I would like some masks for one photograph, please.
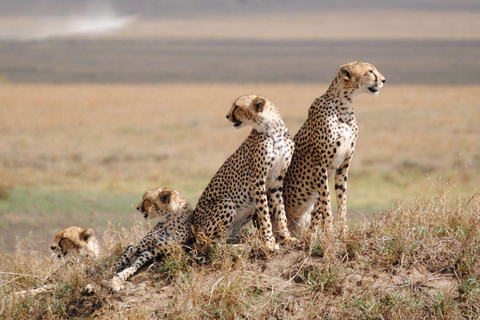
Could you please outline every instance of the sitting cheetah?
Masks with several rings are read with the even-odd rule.
[[[166,188],[158,188],[147,191],[144,195],[142,200],[137,208],[143,214],[146,219],[151,219],[156,217],[160,220],[154,228],[142,239],[138,245],[128,247],[123,254],[112,267],[117,272],[110,282],[111,287],[117,292],[123,287],[122,283],[130,277],[141,267],[147,262],[151,260],[155,257],[165,252],[174,245],[178,245],[187,244],[192,241],[192,210],[186,200],[179,195],[176,191]]]
[[[67,260],[75,260],[81,262],[96,258],[99,254],[99,249],[98,242],[94,235],[94,231],[90,228],[84,229],[74,226],[59,231],[55,236],[55,238],[50,248],[58,257]]]
[[[346,220],[346,199],[348,170],[355,148],[358,129],[353,110],[353,101],[361,92],[376,94],[386,80],[372,63],[353,62],[341,66],[338,74],[325,94],[315,100],[309,109],[308,118],[294,138],[295,144],[295,150],[291,164],[285,177],[284,188],[284,198],[289,231],[294,235],[298,235],[310,224],[309,232],[314,232],[322,216],[324,227],[327,231],[333,231],[333,220],[331,210],[328,180],[335,172],[335,187],[338,207],[337,211],[342,234],[347,231]]]
[[[197,236],[213,239],[222,236],[235,237],[243,226],[257,214],[256,221],[266,242],[266,247],[270,250],[279,249],[274,237],[280,242],[287,242],[292,240],[288,231],[287,226],[282,195],[283,189],[283,179],[294,149],[293,141],[285,124],[273,103],[264,97],[253,95],[246,95],[236,99],[226,117],[237,129],[249,124],[253,128],[248,137],[220,168],[214,176],[202,194],[194,211],[194,228]]]

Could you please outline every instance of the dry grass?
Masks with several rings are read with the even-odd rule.
[[[196,247],[186,250],[173,250],[168,256],[161,258],[132,278],[124,292],[113,294],[105,284],[108,267],[128,244],[137,241],[146,231],[140,227],[130,231],[114,229],[105,234],[105,248],[113,254],[104,253],[97,262],[86,266],[64,267],[61,273],[53,271],[52,261],[20,245],[12,259],[1,258],[0,289],[4,299],[0,311],[3,318],[24,319],[91,317],[118,319],[207,319],[211,318],[282,319],[316,318],[323,319],[445,319],[476,318],[480,317],[479,250],[479,222],[480,198],[478,193],[469,197],[450,202],[445,191],[434,198],[401,204],[397,210],[386,212],[353,228],[343,240],[324,239],[319,233],[317,242],[308,247],[285,248],[277,254],[269,255],[263,252],[256,236],[244,232],[244,238],[236,245],[220,243],[200,252]],[[54,290],[19,297],[15,292],[40,286],[47,281],[54,285]]]
[[[314,99],[326,89],[326,85],[274,85],[270,84],[240,85],[79,85],[63,86],[35,85],[0,85],[0,125],[2,129],[0,175],[3,184],[20,185],[44,185],[72,188],[131,190],[132,186],[166,184],[179,188],[196,181],[202,186],[230,153],[234,151],[247,134],[247,130],[234,130],[224,118],[232,100],[241,94],[254,93],[266,95],[275,101],[292,133],[296,132],[306,118],[308,107]],[[429,87],[387,86],[378,97],[360,96],[355,107],[360,129],[360,136],[352,171],[414,169],[426,173],[456,169],[467,172],[479,170],[480,153],[476,137],[480,132],[476,121],[480,116],[478,101],[478,87]]]

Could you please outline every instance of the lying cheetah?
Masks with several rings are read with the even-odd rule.
[[[94,235],[94,231],[89,228],[85,229],[74,226],[60,230],[60,231],[56,233],[54,240],[50,247],[53,252],[61,261],[61,263],[54,273],[58,273],[61,268],[71,263],[82,263],[91,261],[99,256],[99,249],[98,242]],[[48,283],[36,288],[15,292],[16,295],[23,297],[27,295],[33,296],[40,293],[54,290],[56,286],[48,276],[47,281]],[[87,290],[92,290],[92,285],[88,285],[84,288]]]
[[[94,231],[89,228],[85,229],[74,226],[59,231],[55,236],[54,240],[50,247],[52,251],[56,254],[58,258],[61,258],[67,261],[72,260],[81,262],[99,257],[99,249],[98,242],[94,235]]]
[[[135,246],[129,246],[113,266],[113,270],[117,272],[111,280],[110,285],[115,291],[119,291],[123,286],[123,282],[133,275],[136,271],[146,263],[155,257],[165,252],[174,245],[178,245],[187,244],[192,241],[192,210],[186,200],[175,191],[167,188],[158,188],[147,191],[143,196],[142,200],[137,208],[143,214],[146,219],[151,219],[156,217],[160,220],[154,228]]]
[[[283,179],[287,168],[290,163],[294,147],[290,134],[274,104],[266,98],[255,95],[246,95],[236,99],[226,117],[237,129],[249,124],[253,128],[248,137],[234,153],[227,159],[214,176],[202,194],[194,211],[194,226],[197,235],[212,239],[223,236],[235,237],[243,226],[256,214],[256,221],[266,242],[266,247],[271,250],[279,249],[275,237],[280,242],[287,242],[292,240],[287,228],[282,194],[283,188]]]
[[[353,109],[353,101],[360,93],[368,93],[377,94],[386,80],[372,63],[353,62],[341,66],[338,74],[325,94],[315,100],[309,110],[308,118],[294,138],[295,144],[295,150],[291,164],[285,177],[284,188],[284,198],[289,231],[294,235],[298,235],[310,224],[309,232],[314,232],[322,216],[327,232],[333,230],[333,220],[331,210],[328,180],[335,173],[335,189],[337,197],[339,224],[340,222],[342,234],[347,231],[346,220],[346,199],[348,170],[355,148],[358,129]]]

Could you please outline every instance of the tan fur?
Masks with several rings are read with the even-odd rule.
[[[283,177],[290,162],[294,147],[292,139],[286,126],[273,102],[264,97],[256,95],[245,95],[236,99],[226,116],[228,120],[232,122],[237,129],[247,125],[253,127],[248,137],[218,170],[201,196],[194,211],[194,227],[197,234],[211,240],[220,237],[234,238],[243,226],[252,219],[256,221],[268,249],[275,250],[279,247],[277,242],[286,243],[293,240],[288,232],[282,195],[283,187]]]
[[[78,261],[83,261],[89,259],[95,258],[98,256],[99,252],[98,242],[94,235],[94,231],[89,228],[85,229],[73,226],[58,231],[50,247],[52,251],[56,254],[58,258],[69,259],[75,259]]]
[[[353,101],[361,93],[377,94],[379,89],[383,86],[385,79],[373,64],[355,61],[341,66],[339,71],[326,93],[314,101],[309,110],[307,119],[294,138],[295,144],[295,150],[291,164],[285,177],[285,185],[284,198],[289,231],[295,235],[300,234],[309,226],[310,235],[314,233],[319,222],[323,220],[324,228],[329,231],[333,231],[333,220],[330,203],[329,178],[335,175],[335,189],[338,207],[337,211],[342,233],[347,230],[346,221],[346,205],[348,169],[355,150],[358,128],[353,109]]]
[[[131,277],[143,265],[157,256],[167,252],[173,246],[179,246],[187,244],[191,242],[193,237],[192,228],[192,210],[187,202],[177,191],[166,188],[157,188],[145,192],[140,203],[137,208],[144,216],[147,219],[157,218],[160,220],[153,229],[136,245],[132,245],[127,248],[123,254],[114,264],[112,268],[116,273],[110,282],[111,287],[116,291],[122,290],[124,281]]]

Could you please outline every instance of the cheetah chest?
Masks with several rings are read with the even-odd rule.
[[[328,176],[331,177],[334,172],[339,169],[343,162],[348,158],[352,156],[355,147],[356,139],[355,133],[351,127],[344,123],[340,123],[338,126],[338,134],[336,138],[332,144],[331,150],[333,157],[327,169],[328,171]]]
[[[269,155],[268,156],[270,165],[270,169],[268,172],[266,180],[266,185],[267,189],[274,185],[275,181],[286,168],[287,168],[288,160],[291,156],[291,150],[287,144],[285,140],[282,139],[275,141],[269,151]]]

